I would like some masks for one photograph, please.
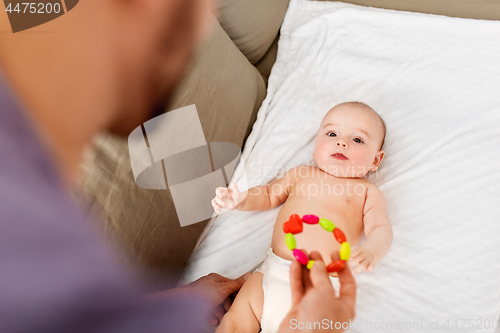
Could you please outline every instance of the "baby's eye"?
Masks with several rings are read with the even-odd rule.
[[[337,136],[336,133],[332,132],[328,132],[327,135],[327,136],[332,137],[336,137]]]
[[[363,143],[363,141],[359,138],[354,138],[353,141],[357,143]]]

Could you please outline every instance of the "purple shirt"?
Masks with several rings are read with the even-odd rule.
[[[102,332],[163,332],[199,332],[208,307],[202,299],[194,296],[154,300],[141,296],[141,288],[97,236],[92,228],[92,223],[76,206],[63,186],[60,177],[50,159],[49,150],[43,146],[32,121],[4,79],[0,70],[0,333],[21,332],[53,333]]]

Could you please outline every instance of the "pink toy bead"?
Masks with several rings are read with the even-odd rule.
[[[297,261],[303,265],[307,265],[307,264],[309,260],[305,253],[302,251],[298,249],[294,249],[293,251],[293,255]]]
[[[305,215],[302,217],[302,221],[305,223],[310,224],[317,224],[319,221],[319,217],[314,215]]]

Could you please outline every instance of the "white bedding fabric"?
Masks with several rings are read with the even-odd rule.
[[[386,156],[378,173],[369,177],[385,194],[394,231],[394,241],[391,251],[372,273],[363,273],[356,276],[358,286],[356,318],[352,327],[361,332],[416,331],[467,331],[480,328],[482,332],[494,332],[487,320],[497,320],[500,308],[500,22],[465,19],[379,9],[334,2],[292,0],[282,26],[277,60],[269,80],[268,94],[259,111],[257,120],[242,155],[250,187],[270,182],[281,169],[304,164],[312,159],[315,135],[324,114],[336,104],[347,101],[362,101],[374,108],[386,121],[388,128],[385,148]],[[278,208],[267,212],[225,212],[213,220],[208,233],[194,252],[184,277],[186,283],[213,271],[232,278],[256,268],[264,259],[270,243]],[[232,177],[241,187],[242,169],[240,164]]]

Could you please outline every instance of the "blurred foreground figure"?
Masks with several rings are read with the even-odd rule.
[[[239,289],[245,279],[229,280],[214,274],[198,280],[194,288],[181,288],[157,297],[141,296],[142,289],[94,233],[87,218],[75,205],[68,194],[77,176],[82,152],[98,132],[106,130],[126,136],[134,128],[155,115],[152,110],[162,111],[170,93],[183,74],[197,43],[209,32],[209,21],[213,4],[211,0],[131,0],[89,0],[81,2],[69,13],[28,33],[0,35],[0,324],[0,332],[197,332],[209,315],[209,309]],[[0,15],[0,31],[10,31],[5,10]]]
[[[78,173],[82,153],[96,134],[104,130],[127,136],[135,127],[164,111],[170,94],[183,75],[197,44],[208,34],[213,0],[87,0],[81,2],[67,14],[25,33],[0,33],[0,332],[35,332],[39,333],[78,332],[199,332],[205,319],[216,325],[228,307],[227,296],[240,289],[245,276],[233,281],[212,273],[188,286],[144,297],[141,288],[94,233],[88,219],[75,205],[69,195]],[[0,31],[10,31],[5,10],[0,12]]]

